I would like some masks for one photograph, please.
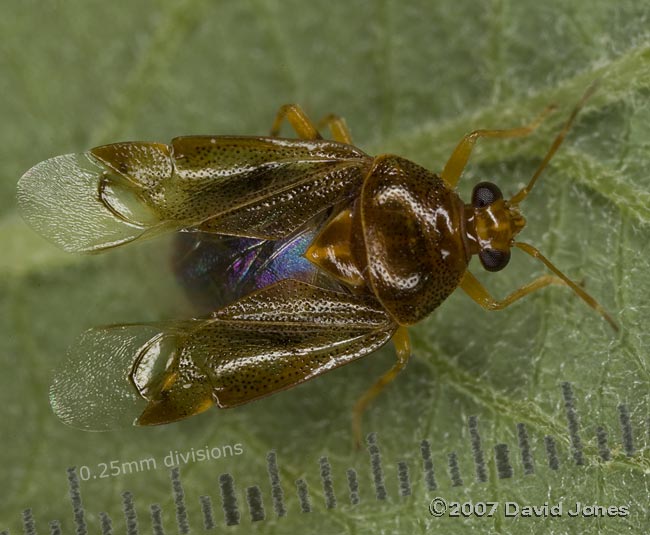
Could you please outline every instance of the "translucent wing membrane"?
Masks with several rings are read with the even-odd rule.
[[[201,412],[214,404],[220,407],[233,407],[293,386],[376,350],[390,339],[397,326],[373,298],[332,291],[294,280],[284,280],[251,294],[203,319],[94,329],[87,332],[72,350],[69,361],[58,375],[52,389],[52,407],[67,424],[88,429],[103,429],[131,423],[135,414],[139,425],[168,423]]]
[[[114,174],[89,153],[58,156],[38,164],[23,175],[18,184],[17,198],[20,210],[25,220],[38,232],[66,251],[73,252],[90,252],[119,245],[133,240],[140,236],[150,227],[154,227],[158,222],[154,214],[134,196],[126,181]],[[103,195],[108,202],[113,201],[114,209],[101,200],[100,183],[107,180]]]
[[[50,402],[55,413],[64,423],[83,429],[98,431],[132,425],[147,404],[132,385],[129,378],[133,365],[134,357],[159,331],[155,326],[135,325],[92,329],[83,333],[70,349],[66,359],[56,374],[50,389]]]
[[[126,142],[97,147],[87,153],[59,156],[36,165],[19,180],[18,199],[23,216],[37,231],[67,251],[92,252],[165,231],[192,228],[219,234],[265,239],[279,239],[292,233],[317,214],[354,195],[359,188],[369,159],[364,153],[348,145],[325,141],[302,141],[267,138],[190,136],[173,140],[172,144]]]

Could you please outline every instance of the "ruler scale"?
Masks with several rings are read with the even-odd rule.
[[[323,455],[319,458],[317,475],[324,498],[317,506],[312,503],[307,477],[295,480],[295,493],[287,496],[281,482],[279,462],[276,450],[269,451],[266,457],[269,497],[273,512],[270,517],[284,517],[290,511],[289,502],[295,499],[295,509],[302,514],[309,513],[316,509],[331,510],[339,507],[334,490],[334,482],[340,471],[347,483],[349,507],[358,506],[362,496],[374,495],[378,504],[390,498],[408,499],[420,489],[428,494],[439,489],[438,475],[445,472],[437,470],[433,458],[430,439],[423,439],[412,447],[412,457],[394,458],[395,474],[394,484],[388,485],[377,433],[370,433],[366,439],[369,462],[366,466],[372,487],[363,493],[357,468],[333,467],[328,457]],[[535,475],[537,464],[555,472],[571,461],[577,466],[586,466],[577,399],[572,384],[565,382],[560,385],[564,406],[571,458],[562,462],[557,445],[557,439],[550,435],[542,436],[544,460],[534,459],[528,429],[524,423],[516,423],[514,450],[508,443],[495,443],[491,449],[496,468],[495,476],[500,479]],[[195,498],[200,506],[201,518],[190,519],[180,467],[171,467],[170,472],[170,490],[176,521],[175,534],[188,535],[192,524],[211,530],[242,523],[242,515],[239,504],[242,497],[248,512],[246,522],[262,522],[269,517],[265,509],[263,486],[253,484],[243,488],[243,497],[239,496],[234,476],[224,472],[216,478],[220,495],[222,515],[218,515],[209,494],[202,494]],[[103,535],[114,535],[112,518],[105,512],[97,512],[98,526],[88,527],[88,513],[84,506],[81,483],[76,468],[72,467],[66,470],[66,477],[75,535],[86,535],[90,532],[99,532]],[[489,480],[484,442],[480,434],[480,423],[477,416],[469,416],[467,423],[469,433],[468,452],[474,467],[474,480],[480,484]],[[617,408],[620,443],[625,456],[632,457],[639,452],[629,408],[626,404],[619,404]],[[134,494],[127,489],[121,493],[122,510],[127,535],[139,535],[138,517]],[[455,450],[446,453],[446,473],[449,485],[459,488],[466,485],[460,466],[460,454]],[[603,425],[597,425],[594,432],[598,458],[603,462],[612,461],[612,436]],[[149,506],[149,514],[154,535],[164,535],[168,532],[163,524],[164,513],[161,500]],[[38,535],[33,507],[27,507],[20,512],[23,535]],[[60,519],[53,519],[47,525],[51,535],[63,534]],[[637,434],[647,444],[650,431],[650,419],[644,419],[642,431]],[[517,473],[513,460],[517,455],[521,462],[521,472]],[[0,535],[10,535],[9,529],[0,531]],[[413,473],[412,467],[417,465],[418,469]]]

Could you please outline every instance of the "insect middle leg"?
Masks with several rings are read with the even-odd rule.
[[[352,426],[354,442],[357,449],[361,444],[361,422],[362,416],[368,405],[388,384],[394,380],[399,373],[406,365],[411,355],[411,346],[409,336],[406,327],[400,326],[395,333],[392,338],[397,354],[397,362],[374,384],[357,400],[353,409],[353,419]]]
[[[474,131],[464,137],[458,144],[449,158],[440,176],[447,184],[451,188],[455,187],[468,161],[475,144],[478,139],[482,137],[499,138],[508,138],[523,137],[531,134],[556,107],[555,105],[550,105],[533,121],[529,124],[525,126],[511,129],[489,130],[482,129]]]
[[[475,276],[468,271],[466,271],[460,283],[460,287],[465,291],[470,298],[487,310],[500,310],[512,304],[527,295],[546,286],[555,284],[560,285],[566,285],[565,281],[558,277],[551,275],[544,275],[519,288],[503,299],[497,301],[480,282]]]

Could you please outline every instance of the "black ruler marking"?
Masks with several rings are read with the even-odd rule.
[[[25,535],[36,535],[36,527],[32,509],[28,508],[23,511],[22,515],[23,525],[23,530]]]
[[[578,465],[585,465],[582,442],[580,436],[580,427],[572,385],[568,382],[564,382],[561,386],[564,399],[567,422],[572,448],[574,461]]]
[[[599,455],[603,461],[609,461],[611,458],[611,452],[608,446],[607,439],[607,432],[603,426],[598,426],[596,430],[596,434],[598,446]]]
[[[214,529],[216,525],[214,517],[212,502],[211,497],[207,495],[203,495],[199,497],[199,499],[201,505],[201,509],[203,517],[203,525],[206,530]]]
[[[470,416],[468,420],[468,425],[470,436],[471,447],[474,461],[477,481],[482,482],[486,482],[488,478],[487,471],[484,459],[484,455],[481,444],[481,439],[478,428],[478,420],[477,416]]]
[[[406,497],[411,495],[411,486],[408,465],[405,461],[399,461],[397,466],[398,468],[399,496]]]
[[[628,457],[634,456],[635,451],[633,433],[629,412],[627,406],[623,404],[618,406],[620,428],[621,427],[622,440],[625,452]]]
[[[122,494],[123,511],[125,518],[127,530],[127,535],[138,535],[138,525],[137,516],[136,512],[132,492],[127,491]]]
[[[426,490],[433,491],[437,489],[437,482],[435,476],[434,468],[431,451],[431,443],[427,440],[422,440],[420,444],[420,451],[423,463],[424,479]]]
[[[308,487],[306,481],[303,479],[299,479],[295,481],[296,485],[296,489],[302,512],[304,513],[308,513],[312,511],[311,506],[311,502]]]
[[[453,487],[463,486],[463,481],[461,477],[459,464],[458,463],[458,457],[455,451],[448,454],[448,467],[450,479]]]
[[[513,468],[510,462],[510,457],[508,445],[503,443],[495,445],[494,450],[497,469],[497,475],[499,479],[511,478],[513,476],[514,472]]]
[[[236,525],[240,523],[240,514],[238,508],[233,477],[227,473],[221,475],[219,478],[219,482],[222,500],[222,508],[224,512],[226,525]]]
[[[162,510],[159,504],[150,504],[150,511],[152,526],[153,535],[164,535],[164,530],[162,516]]]
[[[100,512],[99,515],[102,535],[113,535],[112,522],[110,516],[104,512]]]
[[[246,498],[252,522],[264,520],[265,516],[261,491],[258,486],[246,487]]]
[[[62,535],[61,526],[59,521],[57,520],[52,520],[49,525],[50,529],[50,535]]]
[[[518,444],[520,451],[521,459],[523,467],[523,471],[526,476],[534,473],[534,462],[530,447],[528,433],[525,424],[519,422],[517,425]]]
[[[544,437],[545,448],[547,456],[549,468],[553,470],[559,470],[559,458],[557,453],[557,449],[555,440],[552,436],[548,435]]]
[[[81,495],[78,475],[75,466],[67,469],[69,488],[69,494],[73,510],[74,521],[76,528],[76,535],[87,535],[87,528]]]
[[[333,486],[331,466],[327,457],[323,456],[319,461],[321,482],[322,482],[323,491],[325,495],[325,503],[327,509],[332,509],[336,507],[336,499]]]
[[[353,468],[349,468],[346,472],[347,479],[348,483],[350,502],[352,505],[356,505],[360,503],[359,490],[358,478],[357,473]]]
[[[284,502],[284,493],[281,485],[276,453],[274,450],[267,453],[267,469],[271,485],[273,505],[276,515],[280,517],[285,516],[287,512]]]
[[[368,446],[367,449],[370,456],[372,473],[376,497],[379,500],[385,500],[387,496],[380,450],[378,444],[376,433],[370,433],[367,437],[367,442]]]
[[[577,466],[585,464],[576,399],[572,385],[565,381],[561,386],[573,460]],[[367,435],[367,448],[370,459],[370,469],[377,501],[385,500],[388,496],[382,459],[376,433]],[[218,477],[225,525],[235,525],[241,522],[234,479],[231,474],[225,473]],[[67,469],[67,477],[76,535],[88,535],[88,529],[77,470],[73,467]],[[477,416],[470,416],[468,422],[471,450],[477,481],[484,482],[489,478]],[[175,466],[170,472],[179,535],[190,534],[190,524],[179,468]],[[278,517],[287,515],[287,510],[281,485],[276,453],[274,449],[267,454],[267,467],[274,511]],[[627,456],[633,457],[637,451],[628,405],[619,404],[617,408],[622,446]],[[427,492],[438,490],[430,440],[420,440],[419,446],[424,486]],[[517,442],[524,475],[535,473],[535,463],[530,445],[530,438],[525,423],[516,423]],[[325,509],[334,509],[337,505],[333,482],[333,470],[327,455],[319,458],[320,476],[325,498]],[[496,465],[496,476],[500,479],[515,477],[509,444],[501,443],[494,446],[494,457]],[[244,492],[252,523],[266,519],[261,488],[256,485],[245,487]],[[121,496],[127,535],[138,535],[138,522],[133,494],[126,490]],[[398,460],[396,464],[396,491],[400,497],[410,496],[413,491],[408,460]],[[555,436],[547,435],[542,438],[549,470],[559,470],[561,463]],[[600,424],[595,430],[599,456],[602,462],[609,462],[612,458],[607,429]],[[458,453],[453,450],[447,454],[447,465],[450,482],[453,487],[463,486]],[[355,468],[347,468],[346,473],[351,507],[360,503],[359,477]],[[205,530],[214,529],[216,525],[211,497],[203,494],[199,497]],[[312,506],[308,486],[304,477],[295,481],[298,501],[302,512],[312,512]],[[149,506],[154,535],[164,535],[162,510],[159,504]],[[23,534],[36,535],[36,524],[32,508],[25,508],[22,512]],[[113,535],[112,521],[107,513],[101,511],[98,515],[102,535]],[[62,535],[61,521],[53,520],[48,523],[50,535]],[[650,418],[643,420],[642,442],[650,440]],[[0,535],[9,535],[9,530],[2,530]]]
[[[176,519],[179,532],[182,535],[186,535],[190,532],[190,528],[185,501],[185,495],[180,476],[180,470],[177,466],[171,469],[172,492],[173,492],[176,514]]]

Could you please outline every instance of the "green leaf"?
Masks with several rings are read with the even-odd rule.
[[[125,532],[121,492],[132,491],[141,532],[151,532],[149,504],[160,503],[166,533],[177,531],[166,456],[195,451],[194,459],[180,466],[192,533],[203,531],[199,495],[211,495],[219,528],[223,526],[218,477],[225,472],[233,475],[243,520],[231,533],[425,533],[641,532],[648,524],[649,344],[650,239],[650,42],[647,29],[650,12],[643,2],[492,1],[409,2],[145,1],[122,6],[93,0],[89,2],[25,2],[13,5],[0,22],[1,149],[0,210],[0,349],[1,379],[0,530],[22,531],[22,511],[30,507],[40,534],[56,519],[66,534],[75,530],[65,469],[87,466],[92,477],[80,484],[89,531],[100,532],[100,511],[110,514],[115,534]],[[192,312],[171,274],[169,244],[159,239],[96,256],[65,255],[35,235],[16,215],[15,182],[31,165],[57,154],[80,152],[104,143],[133,139],[166,141],[181,133],[266,134],[279,105],[298,101],[315,119],[332,111],[346,117],[357,145],[370,152],[392,151],[438,171],[463,133],[478,128],[506,128],[527,123],[551,102],[560,107],[532,137],[508,141],[481,140],[458,189],[465,198],[477,180],[492,179],[510,196],[527,181],[580,96],[595,79],[601,82],[523,209],[529,223],[521,238],[539,247],[559,268],[578,281],[614,315],[622,328],[616,335],[596,313],[564,288],[549,288],[501,312],[486,312],[459,291],[412,331],[415,357],[364,416],[364,430],[378,433],[388,499],[376,500],[367,452],[351,449],[350,409],[361,393],[394,362],[392,347],[297,388],[231,411],[214,411],[165,427],[87,433],[65,427],[51,412],[47,395],[53,369],[64,360],[66,349],[82,331],[94,325],[188,317]],[[565,511],[575,503],[629,507],[629,516],[602,518],[507,518],[502,513],[505,501],[538,505],[563,502]],[[498,274],[477,274],[495,296],[501,296],[544,272],[543,266],[515,251],[510,267]],[[432,518],[427,507],[434,496],[461,501],[499,501],[502,509],[492,517]],[[561,384],[572,384],[585,465],[574,464]],[[276,449],[287,510],[286,518],[274,515],[265,454]],[[469,427],[470,416],[476,416],[489,480],[476,481]],[[430,440],[438,490],[426,492],[419,447],[422,439]],[[252,526],[243,489],[259,484],[267,519]],[[338,506],[326,510],[318,460],[328,456]],[[516,424],[526,425],[535,472],[525,476]],[[500,479],[493,447],[507,443],[514,476]],[[626,455],[620,422],[620,404],[629,412],[635,454]],[[308,483],[313,513],[301,513],[294,482],[299,477]],[[412,496],[399,496],[397,473],[400,460],[409,467]],[[349,506],[346,469],[358,472],[360,504]],[[543,441],[552,436],[558,448],[559,470],[550,470]],[[453,487],[447,466],[449,452],[457,452],[462,486]],[[595,429],[605,428],[612,460],[602,461]],[[100,478],[102,464],[113,461],[123,475]],[[199,462],[195,452],[208,447],[221,457]],[[129,463],[156,458],[156,470],[145,463]],[[241,444],[242,455],[229,454],[233,445]]]

